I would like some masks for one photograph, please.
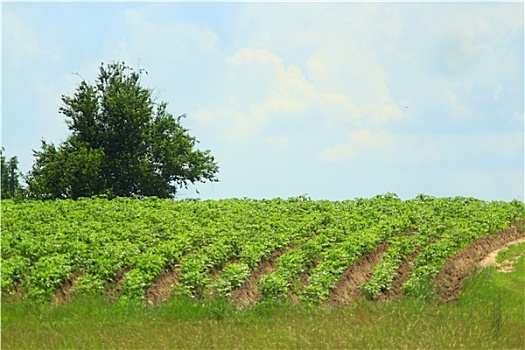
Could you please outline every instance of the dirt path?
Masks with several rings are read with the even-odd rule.
[[[510,247],[511,246],[525,242],[525,237],[521,238],[513,241],[506,244],[501,248],[495,250],[490,253],[482,260],[478,263],[478,266],[483,267],[498,265],[496,261],[497,255],[502,251]],[[502,271],[505,272],[507,271]]]
[[[453,257],[449,258],[434,281],[435,286],[438,294],[442,300],[447,301],[456,300],[459,294],[464,280],[470,275],[473,269],[486,259],[489,260],[492,255],[497,256],[497,252],[521,240],[525,240],[525,232],[522,230],[525,224],[525,220],[521,220],[511,224],[507,229],[501,230],[489,236],[477,240],[469,245]]]

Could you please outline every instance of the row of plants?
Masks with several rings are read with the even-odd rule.
[[[345,239],[337,243],[329,250],[323,252],[319,262],[310,273],[309,283],[301,293],[301,300],[308,302],[316,302],[328,299],[330,292],[349,266],[362,256],[372,250],[379,244],[394,236],[398,235],[411,229],[407,208],[408,202],[402,201],[392,193],[380,196],[376,196],[362,206],[361,211],[356,217],[353,211],[345,211],[339,216]],[[359,216],[368,217],[365,221],[359,221]]]
[[[447,258],[472,241],[504,227],[511,222],[525,217],[525,205],[521,202],[488,202],[471,198],[436,198],[422,195],[410,200],[402,200],[392,193],[371,198],[342,201],[315,201],[305,197],[266,200],[232,199],[213,201],[116,198],[112,200],[97,197],[75,200],[2,202],[2,294],[24,293],[28,298],[47,300],[73,274],[79,277],[74,281],[73,290],[80,293],[101,293],[121,275],[120,287],[124,298],[142,299],[148,287],[169,267],[177,267],[179,282],[176,292],[198,298],[210,293],[227,296],[247,279],[252,270],[278,250],[285,251],[276,262],[275,270],[261,279],[258,285],[264,298],[281,299],[289,297],[293,289],[305,303],[325,300],[346,269],[361,256],[383,242],[391,243],[370,281],[361,286],[366,295],[372,298],[391,287],[392,280],[400,264],[416,250],[422,251],[415,259],[413,272],[403,290],[407,295],[417,295],[437,273]],[[310,277],[304,289],[299,288],[306,273]]]
[[[516,201],[510,203],[500,202],[487,202],[466,198],[457,197],[446,201],[428,196],[421,196],[408,202],[412,207],[411,212],[415,214],[412,219],[414,231],[404,235],[395,236],[389,239],[390,246],[383,255],[380,263],[376,266],[372,278],[360,287],[367,298],[374,298],[391,288],[394,277],[401,264],[414,254],[418,253],[413,262],[414,266],[408,280],[403,286],[403,292],[407,295],[418,296],[422,294],[427,294],[431,281],[439,272],[446,260],[468,244],[479,238],[504,228],[511,222],[524,217],[523,203]]]

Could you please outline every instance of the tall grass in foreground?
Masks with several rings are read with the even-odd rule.
[[[203,304],[178,299],[169,304],[153,307],[130,304],[118,304],[95,298],[83,298],[54,308],[24,302],[2,303],[2,349],[23,348],[117,348],[126,349],[149,348],[227,348],[438,348],[525,348],[524,317],[525,257],[521,256],[516,271],[507,274],[497,273],[494,267],[477,271],[467,282],[459,300],[455,303],[441,304],[410,299],[380,303],[361,300],[346,306],[328,306],[298,307],[285,304],[262,303],[248,310],[239,311],[224,301],[218,300]]]

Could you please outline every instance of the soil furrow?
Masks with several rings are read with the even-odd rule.
[[[402,293],[401,289],[410,276],[410,272],[413,267],[413,262],[415,258],[422,250],[421,248],[416,248],[416,250],[414,251],[404,259],[393,278],[391,288],[379,294],[377,298],[379,300],[384,300],[397,299],[402,297]]]
[[[172,297],[173,287],[179,284],[178,277],[179,271],[175,264],[167,268],[165,272],[156,278],[151,285],[146,291],[145,296],[145,300],[150,304],[156,304],[167,301]]]
[[[435,277],[434,283],[437,292],[441,299],[445,301],[451,301],[457,299],[464,281],[471,273],[475,266],[479,263],[492,252],[503,247],[507,244],[521,238],[525,237],[524,227],[525,223],[525,219],[510,224],[508,228],[477,240],[469,245],[463,250],[459,252],[454,256],[448,259],[436,278]]]
[[[72,273],[68,279],[64,282],[60,288],[55,291],[53,296],[51,300],[51,305],[58,305],[63,303],[67,301],[71,301],[73,299],[73,295],[72,291],[74,283],[78,278],[84,275],[84,273],[80,271],[75,271],[77,272]]]
[[[365,296],[359,288],[359,286],[367,281],[372,277],[375,266],[380,262],[383,255],[390,245],[391,244],[385,242],[380,244],[369,252],[363,255],[348,268],[336,285],[330,294],[330,301],[336,303],[347,303],[353,300]]]
[[[288,250],[284,249],[279,249],[271,254],[268,259],[260,263],[250,274],[244,283],[237,289],[233,291],[229,299],[232,302],[240,308],[244,308],[260,300],[261,294],[257,286],[258,281],[265,275],[271,274],[276,267],[276,260]]]

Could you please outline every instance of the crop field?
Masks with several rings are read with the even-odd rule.
[[[137,299],[155,305],[179,295],[202,301],[217,298],[227,299],[241,308],[264,300],[276,300],[310,304],[324,302],[344,303],[363,296],[369,299],[391,299],[401,296],[422,297],[437,296],[446,300],[455,298],[463,280],[475,263],[491,250],[524,236],[525,205],[521,202],[488,202],[471,198],[438,198],[422,195],[410,200],[402,200],[392,193],[368,199],[357,199],[337,202],[312,200],[306,197],[266,200],[232,199],[218,201],[141,199],[113,199],[99,198],[51,201],[2,201],[2,294],[4,298],[43,300],[59,303],[79,295],[98,294],[122,301]],[[470,245],[475,248],[463,270],[450,261]]]
[[[393,194],[337,202],[312,200],[306,197],[266,200],[230,199],[217,201],[104,198],[50,201],[2,201],[2,348],[257,348],[524,348],[525,224],[525,206],[523,202],[488,202],[471,198],[438,198],[422,195],[410,200],[402,200]],[[491,268],[478,268],[486,263]]]

